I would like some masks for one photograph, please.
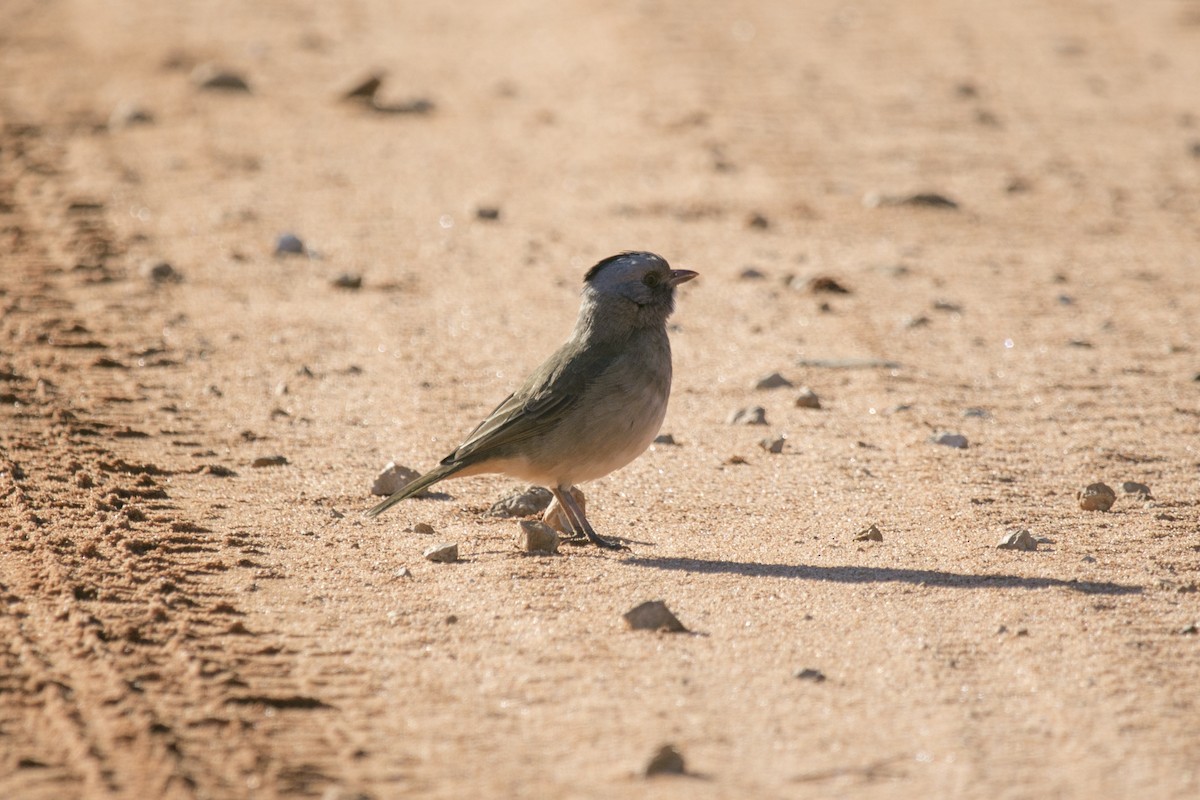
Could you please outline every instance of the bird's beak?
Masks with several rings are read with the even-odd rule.
[[[668,283],[670,286],[674,287],[686,282],[698,276],[698,272],[684,269],[677,269],[670,272]]]

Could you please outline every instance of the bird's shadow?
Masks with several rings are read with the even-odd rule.
[[[1029,577],[1001,574],[966,574],[934,570],[872,567],[795,565],[688,558],[634,556],[624,559],[623,563],[638,567],[706,574],[731,574],[752,577],[780,578],[845,583],[883,583],[894,582],[937,587],[970,589],[997,588],[1029,589],[1062,588],[1087,594],[1108,595],[1142,594],[1142,587],[1101,581],[1065,580],[1043,577]]]

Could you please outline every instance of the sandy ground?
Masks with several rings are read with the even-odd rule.
[[[0,7],[0,790],[2,798],[780,797],[1179,798],[1200,796],[1200,492],[1200,4],[1192,0],[1144,2],[477,3],[453,9],[378,0],[136,3],[129,0],[7,0]],[[515,485],[502,477],[464,479],[367,522],[371,480],[389,459],[427,470],[565,336],[576,314],[580,276],[597,259],[627,248],[651,249],[703,276],[683,288],[672,331],[676,375],[665,444],[585,490],[596,527],[629,543],[627,554],[569,547],[558,557],[521,556],[514,522],[481,515]],[[645,599],[664,599],[691,633],[631,632],[621,614]],[[250,92],[198,89],[192,70],[210,61],[244,76]],[[642,777],[650,756],[668,742],[685,757],[686,776]],[[376,109],[338,97],[375,70],[387,71]],[[1074,493],[1099,480],[1117,490],[1111,512],[1082,511]],[[1010,528],[1027,528],[1040,543],[1033,553],[995,547]],[[460,564],[430,564],[421,553],[440,540],[460,544]],[[304,239],[308,255],[274,258],[274,240],[287,230]],[[728,425],[731,410],[763,405],[767,426]],[[755,380],[777,370],[796,387],[756,391]],[[935,192],[958,207],[891,202]],[[821,410],[794,407],[802,384],[820,396]],[[181,281],[155,281],[142,270],[162,261]],[[942,432],[966,436],[965,450],[932,443]],[[830,278],[849,292],[815,292],[811,278]],[[1152,499],[1124,493],[1124,481],[1148,484]],[[343,272],[362,277],[358,290],[332,285]],[[777,456],[758,441],[788,435]],[[882,542],[853,539],[874,522]],[[425,99],[429,113],[395,111]]]

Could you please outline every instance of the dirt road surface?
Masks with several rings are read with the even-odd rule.
[[[1195,0],[1051,3],[890,2],[613,3],[203,2],[9,0],[0,6],[0,790],[2,798],[981,798],[1184,798],[1200,796],[1200,8]],[[584,488],[597,529],[629,544],[625,554],[570,547],[554,558],[519,554],[516,521],[482,514],[517,485],[502,477],[468,478],[367,521],[371,481],[388,460],[427,470],[567,334],[585,269],[620,249],[650,249],[702,275],[683,288],[672,328],[676,378],[662,443],[625,469]],[[621,614],[648,599],[663,599],[691,633],[629,631]],[[647,762],[666,743],[683,755],[685,774],[645,778]],[[1082,510],[1075,492],[1098,481],[1116,490],[1110,512]],[[459,564],[426,562],[422,551],[440,541],[459,543]],[[375,71],[385,75],[373,100],[340,98]],[[1029,529],[1036,551],[996,549],[1012,528]],[[728,425],[732,410],[763,406],[766,426]],[[305,253],[275,257],[280,234],[300,237]],[[754,382],[774,371],[795,385],[759,391]],[[817,393],[820,410],[795,406],[801,385]],[[944,433],[965,437],[966,448],[934,443]],[[781,454],[758,446],[786,433]],[[855,541],[873,523],[883,541]]]

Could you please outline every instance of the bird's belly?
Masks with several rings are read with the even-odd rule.
[[[575,432],[554,456],[554,477],[559,484],[572,485],[600,478],[630,463],[646,450],[657,434],[665,416],[670,386],[668,377],[664,380],[639,381],[637,387],[627,387],[620,395],[620,402],[609,403],[607,408],[581,408],[573,412],[570,427]]]

